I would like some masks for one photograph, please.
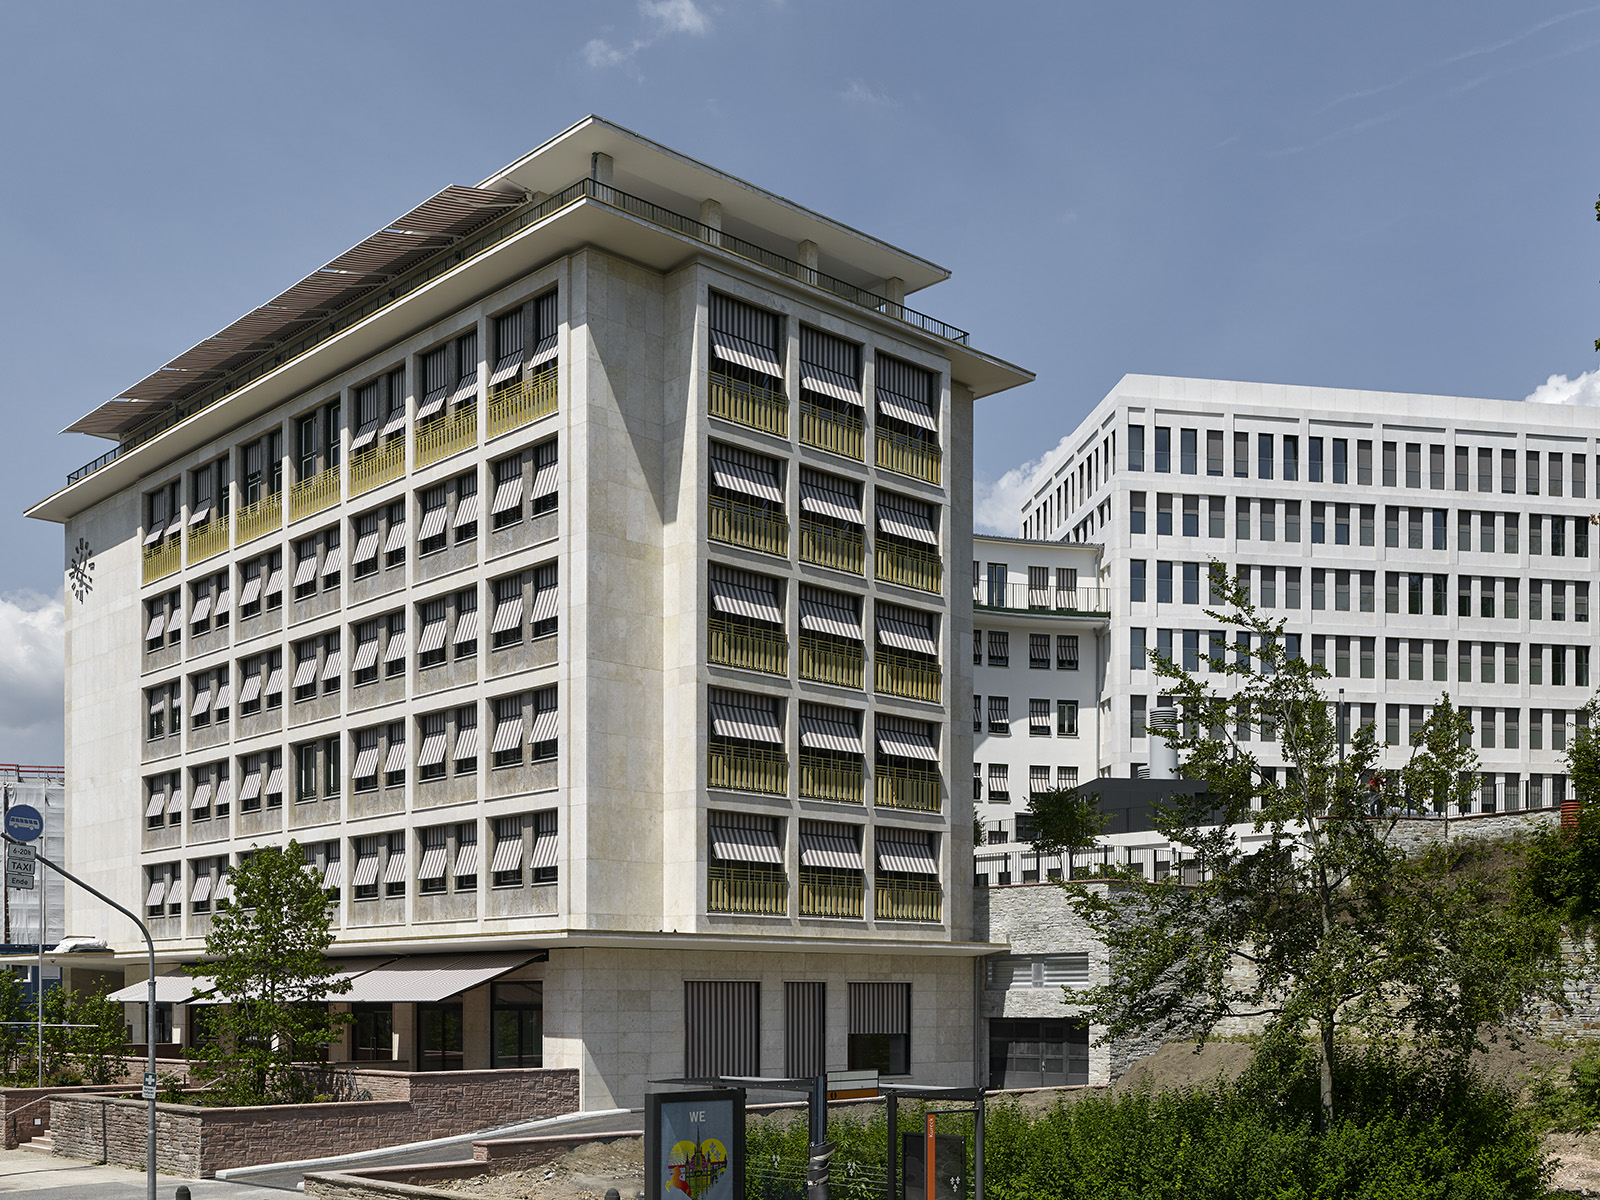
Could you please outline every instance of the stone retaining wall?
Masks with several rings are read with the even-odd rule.
[[[421,1073],[349,1071],[351,1087],[392,1098],[336,1101],[318,1104],[220,1108],[157,1104],[159,1170],[184,1177],[211,1177],[219,1170],[276,1162],[312,1159],[467,1133],[487,1127],[574,1112],[578,1104],[578,1074],[572,1068]],[[101,1096],[61,1096],[51,1099],[54,1153],[68,1157],[138,1166],[145,1162],[146,1105],[138,1100]]]
[[[641,1130],[600,1135],[596,1134],[501,1139],[473,1142],[473,1159],[478,1164],[491,1164],[498,1171],[513,1171],[546,1165],[576,1147],[591,1144],[608,1145],[613,1142],[625,1139],[642,1139],[645,1133]]]
[[[13,1149],[39,1135],[50,1131],[50,1097],[65,1094],[88,1094],[114,1092],[126,1090],[120,1085],[91,1085],[36,1088],[14,1087],[0,1088],[0,1149]]]

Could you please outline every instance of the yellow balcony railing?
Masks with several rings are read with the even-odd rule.
[[[803,633],[800,638],[799,674],[800,678],[847,688],[862,689],[864,675],[864,650],[859,644],[825,639]]]
[[[942,589],[942,560],[936,555],[885,541],[880,538],[875,544],[875,573],[876,579],[939,595]]]
[[[721,618],[710,618],[709,623],[709,661],[721,665],[778,675],[786,675],[788,670],[788,641],[782,631],[774,628],[737,624]]]
[[[205,523],[191,527],[186,534],[188,549],[187,560],[191,565],[229,549],[229,518],[227,514],[222,514]]]
[[[235,545],[241,545],[256,538],[281,529],[283,524],[283,496],[281,492],[275,492],[239,509],[236,516]]]
[[[289,518],[291,522],[323,510],[338,503],[340,498],[340,470],[337,464],[292,485],[289,491]]]
[[[801,915],[860,919],[863,915],[865,887],[862,877],[858,874],[852,879],[844,875],[801,870],[799,882],[799,910]]]
[[[799,556],[802,561],[833,569],[858,575],[863,573],[865,539],[861,532],[843,530],[802,518],[799,530]]]
[[[350,495],[354,497],[401,477],[405,471],[405,442],[403,437],[394,437],[384,443],[350,457]]]
[[[176,537],[160,544],[144,548],[142,582],[148,583],[172,573],[178,569],[181,563],[181,542]]]
[[[708,786],[721,789],[783,795],[787,793],[788,761],[784,751],[712,742],[708,747]]]
[[[874,773],[876,806],[924,812],[941,812],[941,778],[937,772],[914,768],[887,766],[880,763]]]
[[[708,392],[710,415],[780,437],[788,437],[788,397],[781,392],[759,387],[713,372],[710,376]]]
[[[800,404],[799,439],[802,443],[832,453],[859,461],[863,458],[864,422],[860,419],[846,417],[802,400]]]
[[[558,371],[553,368],[542,372],[531,379],[521,380],[507,387],[496,390],[490,397],[486,423],[486,434],[491,438],[556,413],[558,404]]]
[[[709,501],[709,539],[779,556],[787,556],[789,526],[786,516],[750,504],[720,496],[710,496]]]
[[[936,883],[889,879],[879,874],[874,882],[875,914],[878,919],[897,920],[940,921],[942,912],[942,888]]]
[[[477,408],[475,402],[459,408],[452,413],[418,428],[416,432],[415,467],[419,469],[475,446],[477,438]]]
[[[878,429],[876,436],[876,463],[881,468],[933,484],[941,483],[942,452],[937,444],[912,439],[900,434]]]
[[[798,783],[799,795],[804,798],[856,804],[862,804],[864,771],[861,763],[823,758],[802,753],[798,760]]]
[[[707,909],[712,912],[787,916],[788,906],[788,879],[776,869],[763,869],[744,865],[713,862],[708,865]]]
[[[941,697],[942,671],[936,663],[879,650],[874,656],[875,670],[875,690],[880,693],[937,703]]]

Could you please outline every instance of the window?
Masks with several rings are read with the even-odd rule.
[[[990,763],[988,777],[988,798],[991,803],[1009,803],[1010,799],[1009,790],[1008,765],[1003,763]]]
[[[1268,480],[1274,478],[1274,439],[1272,434],[1261,433],[1257,435],[1257,479]]]
[[[1131,492],[1129,500],[1129,528],[1131,533],[1142,534],[1146,532],[1146,492]]]
[[[533,694],[533,727],[529,738],[533,761],[544,761],[556,758],[558,735],[557,687],[552,685],[536,690]]]
[[[476,822],[458,823],[455,827],[456,853],[453,869],[454,887],[456,892],[475,892],[477,887],[478,869],[478,839]]]
[[[448,519],[448,485],[440,484],[423,491],[420,496],[420,511],[418,537],[418,555],[425,555],[445,549],[448,543],[446,524]]]
[[[358,624],[355,629],[356,646],[352,663],[352,684],[358,687],[377,681],[379,673],[377,661],[379,652],[382,627],[379,620],[373,619]]]
[[[911,984],[890,982],[854,983],[848,983],[849,1001],[848,1068],[852,1070],[875,1070],[884,1075],[905,1075],[911,1072],[910,1033],[912,1022]]]
[[[1145,454],[1145,427],[1141,425],[1130,425],[1127,429],[1127,464],[1129,470],[1142,472],[1145,468],[1144,460]]]
[[[1309,482],[1324,482],[1324,439],[1318,435],[1308,438],[1308,466],[1307,477]]]
[[[493,825],[494,843],[491,864],[492,886],[496,888],[516,888],[522,886],[524,879],[524,853],[523,818],[519,816],[495,818]]]
[[[307,802],[317,799],[317,742],[297,744],[293,749],[296,775],[296,802]]]
[[[379,836],[365,836],[354,839],[355,863],[351,878],[352,898],[358,901],[376,899],[378,895],[378,880],[381,862],[381,845]]]
[[[356,732],[354,736],[356,754],[352,771],[352,787],[355,792],[375,791],[378,786],[378,773],[380,750],[379,740],[380,730],[374,728]]]
[[[991,695],[989,699],[989,734],[999,736],[1009,736],[1010,732],[1009,711],[1009,697]]]
[[[1146,602],[1146,560],[1129,560],[1129,579],[1130,601],[1141,603]]]
[[[1065,737],[1078,737],[1078,701],[1058,701],[1057,712],[1057,735]]]
[[[1183,498],[1183,508],[1182,527],[1183,535],[1187,537],[1198,537],[1200,532],[1199,521],[1199,509],[1200,497],[1186,494]]]
[[[491,635],[493,648],[499,649],[522,644],[524,637],[524,578],[521,574],[492,581],[495,609]]]
[[[1155,428],[1154,471],[1161,473],[1171,473],[1171,447],[1170,428],[1158,426]]]
[[[451,523],[454,533],[455,544],[459,545],[475,540],[478,532],[478,478],[475,471],[460,476],[454,481],[455,509]]]
[[[533,575],[533,600],[531,616],[531,633],[534,638],[552,636],[557,632],[558,620],[558,564],[553,561],[535,568]]]
[[[1158,603],[1171,603],[1173,599],[1173,564],[1169,561],[1157,561],[1157,572],[1156,599]]]
[[[1397,443],[1387,441],[1382,444],[1382,486],[1387,487],[1398,487],[1398,452]]]
[[[1159,536],[1170,536],[1174,533],[1173,514],[1173,498],[1171,494],[1165,493],[1157,493],[1157,526],[1156,531]]]
[[[1206,435],[1206,475],[1213,477],[1220,477],[1224,474],[1223,459],[1223,433],[1219,430],[1207,430]]]
[[[1009,636],[1007,631],[990,631],[988,635],[988,657],[990,666],[1007,667],[1009,663]]]
[[[1348,439],[1332,439],[1332,482],[1339,484],[1348,484]]]
[[[1048,670],[1050,666],[1050,634],[1029,634],[1029,663],[1030,669],[1043,669]]]
[[[494,699],[493,704],[495,723],[494,738],[491,750],[493,767],[498,768],[522,765],[524,757],[523,742],[523,698],[519,695]]]
[[[1373,483],[1372,460],[1372,441],[1365,439],[1360,439],[1357,443],[1356,470],[1356,481],[1358,486],[1369,486]]]
[[[495,983],[491,985],[491,1068],[536,1068],[542,1066],[542,981]]]
[[[1297,435],[1284,435],[1282,442],[1282,461],[1283,471],[1282,478],[1286,481],[1297,481],[1299,474],[1299,440]]]
[[[1506,494],[1514,494],[1516,490],[1516,455],[1514,450],[1501,450],[1501,493]]]
[[[375,573],[379,570],[380,510],[357,516],[352,521],[354,544],[351,559],[351,567],[354,579],[362,579]]]
[[[454,596],[452,600],[456,622],[452,642],[455,661],[473,658],[477,655],[478,635],[478,597],[475,589],[465,589]]]
[[[448,850],[448,826],[434,826],[418,831],[420,854],[417,877],[418,891],[420,895],[441,894],[447,891]]]
[[[534,478],[532,487],[531,506],[534,515],[555,511],[559,502],[559,461],[557,440],[552,438],[536,445],[533,449]]]
[[[1079,635],[1056,635],[1057,653],[1057,670],[1079,670]],[[1587,585],[1584,585],[1585,607],[1586,612]],[[1587,615],[1580,619],[1587,620]]]
[[[1029,703],[1030,717],[1030,736],[1050,736],[1050,703],[1048,699],[1030,699]]]
[[[442,597],[419,605],[420,631],[417,652],[418,669],[425,669],[441,665],[446,661],[447,611],[447,601]]]
[[[1249,439],[1247,433],[1236,432],[1233,437],[1233,477],[1238,478],[1247,478],[1249,469]]]
[[[402,500],[389,504],[385,510],[385,518],[386,536],[384,544],[384,563],[386,569],[397,567],[405,562],[408,545],[406,502]]]
[[[1191,475],[1198,474],[1198,437],[1197,430],[1189,428],[1180,429],[1180,467],[1181,473]]]
[[[517,455],[496,461],[491,465],[495,489],[491,507],[491,528],[498,530],[520,522],[523,518],[523,466],[521,456]]]

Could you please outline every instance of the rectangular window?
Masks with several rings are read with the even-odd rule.
[[[1189,428],[1180,429],[1180,469],[1182,474],[1193,475],[1198,473],[1198,439],[1197,430]]]
[[[1146,629],[1142,627],[1131,627],[1130,632],[1129,657],[1131,670],[1147,670]]]
[[[1223,433],[1219,430],[1207,430],[1206,435],[1206,475],[1212,477],[1220,477],[1224,474]]]
[[[1159,473],[1171,473],[1171,459],[1170,428],[1158,426],[1155,429],[1154,459],[1154,470]]]
[[[1129,561],[1129,593],[1131,602],[1142,603],[1146,601],[1146,560],[1134,560]]]
[[[1145,427],[1141,425],[1134,425],[1130,424],[1127,428],[1127,443],[1128,447],[1127,462],[1129,470],[1142,472],[1145,468],[1144,460],[1145,454]]]
[[[1493,492],[1493,451],[1484,447],[1477,450],[1477,491],[1481,493]]]
[[[1157,504],[1156,529],[1158,536],[1170,536],[1174,533],[1173,516],[1173,503],[1171,494],[1163,493],[1158,493]]]
[[[1141,491],[1130,492],[1129,499],[1129,527],[1131,533],[1142,534],[1146,532],[1146,493]]]
[[[1257,435],[1257,478],[1270,481],[1274,476],[1274,439],[1272,434],[1261,433]]]
[[[1235,536],[1238,541],[1248,540],[1251,536],[1251,505],[1248,497],[1235,497]]]
[[[1514,450],[1501,450],[1501,493],[1506,494],[1514,494],[1516,490],[1516,454]]]
[[[1068,635],[1060,634],[1056,636],[1057,659],[1056,665],[1058,670],[1070,670],[1075,671],[1079,669],[1079,635]]]
[[[1299,476],[1299,438],[1295,435],[1284,435],[1282,441],[1282,461],[1283,471],[1282,478],[1286,481],[1297,481]]]
[[[1173,564],[1169,561],[1157,561],[1157,576],[1156,599],[1158,603],[1173,603]]]
[[[849,1070],[876,1070],[882,1075],[907,1075],[911,1072],[910,1033],[912,1026],[911,984],[907,983],[849,983],[849,1026],[847,1057]]]
[[[1247,433],[1236,432],[1233,437],[1233,477],[1238,478],[1247,478],[1249,473],[1249,442]]]
[[[1437,490],[1445,488],[1445,447],[1441,445],[1430,445],[1429,454],[1430,488]]]
[[[1332,439],[1332,482],[1339,484],[1348,484],[1348,439]]]
[[[1405,452],[1406,472],[1406,487],[1411,488],[1418,488],[1422,487],[1421,472],[1421,445],[1417,443],[1407,443]]]
[[[1221,496],[1213,496],[1208,498],[1208,537],[1220,539],[1226,536],[1226,498]]]
[[[1199,515],[1200,497],[1185,495],[1183,499],[1183,535],[1187,537],[1196,537],[1200,536]]]
[[[1058,701],[1057,710],[1057,735],[1067,737],[1078,737],[1078,701]]]
[[[1324,438],[1317,436],[1308,438],[1308,466],[1307,477],[1309,482],[1324,482]]]
[[[1359,594],[1360,612],[1375,612],[1375,581],[1376,573],[1372,571],[1361,571],[1359,577]]]

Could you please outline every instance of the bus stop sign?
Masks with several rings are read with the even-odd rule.
[[[44,833],[44,822],[38,810],[30,805],[18,804],[5,811],[4,826],[6,834],[16,841],[26,843],[34,841]]]

